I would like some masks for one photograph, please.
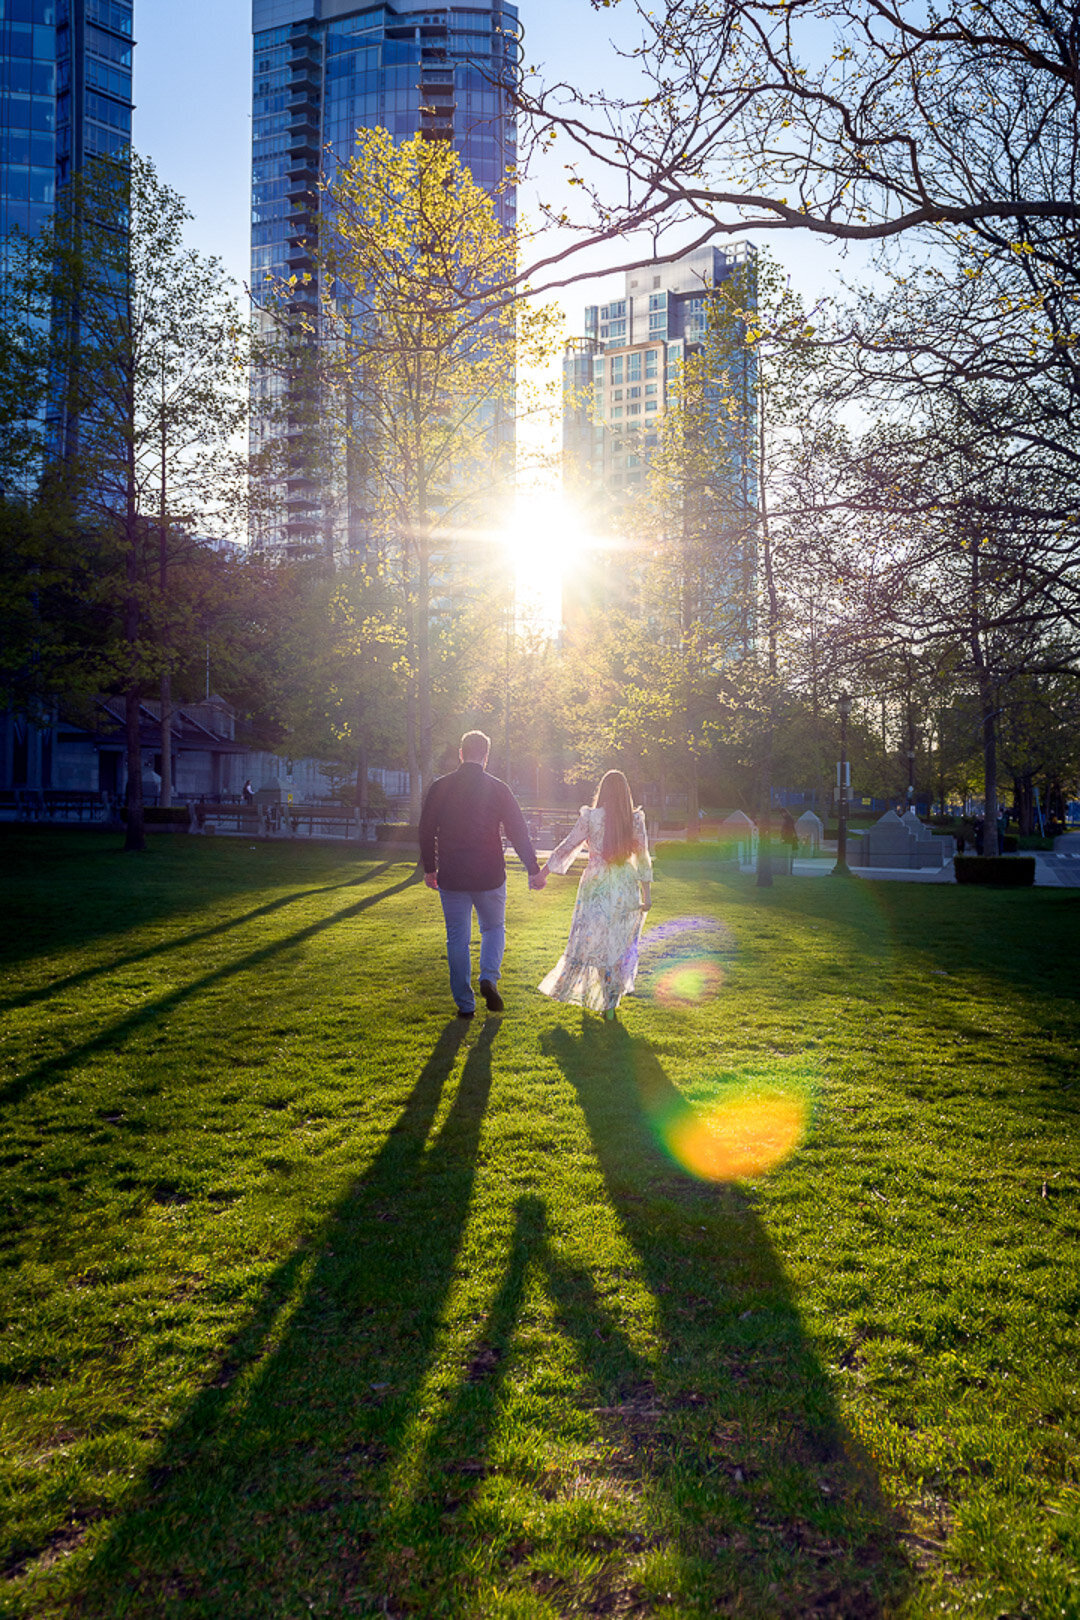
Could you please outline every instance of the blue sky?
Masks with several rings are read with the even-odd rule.
[[[250,7],[248,0],[135,0],[135,146],[156,163],[160,176],[185,197],[194,218],[188,240],[201,252],[218,254],[237,281],[244,282],[248,272],[251,62]],[[622,17],[615,8],[595,12],[586,0],[520,0],[527,64],[542,64],[548,79],[591,80],[611,88],[619,76],[619,60],[607,41]],[[829,289],[836,271],[853,276],[857,260],[842,261],[838,248],[803,235],[774,233],[767,245],[788,268],[795,287],[810,299]],[[610,280],[580,285],[561,296],[572,332],[581,331],[583,304],[605,300],[621,285]],[[558,156],[543,177],[549,189],[563,178]],[[529,215],[528,193],[522,197],[522,213]]]

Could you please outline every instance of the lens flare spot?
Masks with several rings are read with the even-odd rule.
[[[725,1181],[758,1177],[775,1168],[795,1151],[804,1134],[808,1116],[808,1098],[797,1093],[757,1094],[728,1098],[703,1110],[688,1106],[664,1123],[661,1133],[670,1155],[685,1169],[702,1180]]]
[[[656,977],[653,987],[653,995],[659,1004],[669,1007],[686,1006],[702,1002],[716,995],[723,983],[724,976],[722,967],[713,960],[706,959],[681,963],[668,969]]]
[[[718,993],[724,982],[724,962],[734,956],[735,944],[731,931],[722,923],[706,917],[686,917],[675,919],[647,930],[642,936],[639,949],[639,993],[655,998],[658,1003],[671,1009],[683,1008],[707,1002]]]

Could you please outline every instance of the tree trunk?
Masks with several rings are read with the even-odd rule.
[[[409,802],[409,822],[414,825],[418,824],[422,805],[422,791],[417,742],[417,711],[416,674],[409,681],[407,701],[407,761],[410,791]]]
[[[997,744],[995,694],[985,660],[980,625],[981,592],[979,548],[976,543],[972,548],[972,579],[970,639],[973,665],[978,678],[984,773],[983,856],[998,855],[997,818]]]
[[[756,881],[757,887],[770,887],[774,884],[771,853],[772,829],[771,796],[772,757],[772,731],[770,726],[766,757],[763,767],[760,798],[761,808],[758,819],[759,835],[757,861]]]
[[[358,815],[361,820],[367,820],[369,808],[368,753],[366,747],[360,743],[358,750],[357,773],[355,791],[355,796]]]
[[[433,746],[433,730],[430,649],[430,569],[429,538],[425,528],[421,541],[418,562],[418,581],[416,611],[417,617],[416,631],[418,684],[418,757],[421,795],[426,791],[432,778]]]
[[[172,799],[171,722],[172,718],[171,674],[167,670],[162,673],[160,685],[160,695],[161,713],[160,721],[161,739],[161,776],[160,803],[163,808],[171,807]]]
[[[984,767],[984,813],[983,856],[992,856],[999,854],[997,825],[998,809],[997,778],[997,713],[994,695],[989,683],[981,671],[980,676],[980,707],[981,711]]]
[[[1019,833],[1029,835],[1033,832],[1034,822],[1032,777],[1030,772],[1025,772],[1019,776],[1014,776],[1014,802]]]
[[[127,815],[124,848],[126,852],[140,852],[145,850],[142,773],[142,756],[140,739],[141,693],[137,682],[133,680],[125,694],[126,750],[128,777],[126,799]]]
[[[128,778],[127,791],[127,817],[124,848],[126,852],[142,852],[145,848],[140,727],[142,691],[138,673],[140,620],[137,536],[133,471],[129,468],[126,523],[126,592],[124,604],[124,635],[129,663],[125,696],[125,723]]]
[[[700,838],[699,763],[696,755],[691,755],[688,785],[687,840],[696,843]]]
[[[771,797],[772,763],[778,658],[779,597],[774,571],[765,475],[766,463],[766,446],[764,401],[758,402],[758,504],[762,561],[768,611],[767,636],[769,685],[768,692],[769,713],[761,782],[757,871],[757,887],[770,887],[773,883],[771,852]]]

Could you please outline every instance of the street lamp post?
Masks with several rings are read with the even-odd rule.
[[[841,752],[839,774],[838,836],[837,859],[831,875],[851,875],[846,856],[847,834],[847,722],[852,706],[852,700],[848,691],[842,691],[837,703],[841,721]]]

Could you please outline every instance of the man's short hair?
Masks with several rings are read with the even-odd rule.
[[[462,737],[460,747],[462,761],[484,763],[490,751],[490,738],[478,730],[473,730],[465,733]]]

